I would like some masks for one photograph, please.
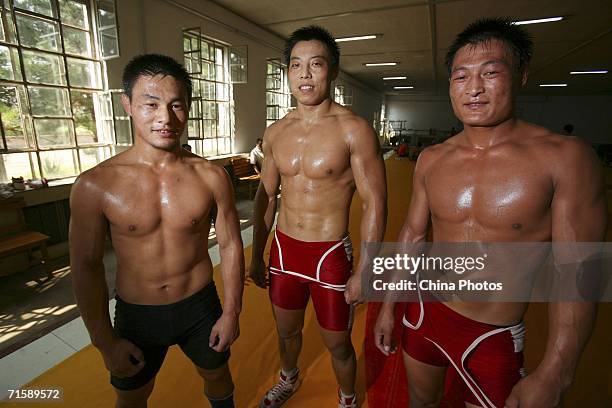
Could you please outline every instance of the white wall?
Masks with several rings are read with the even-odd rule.
[[[123,68],[130,59],[138,54],[155,52],[168,55],[182,62],[182,30],[186,28],[200,27],[203,35],[234,46],[248,45],[248,84],[234,84],[235,140],[235,152],[245,152],[250,150],[258,137],[262,137],[266,124],[266,97],[265,93],[266,61],[273,58],[277,59],[281,58],[284,43],[283,39],[229,11],[211,2],[203,0],[122,0],[117,2],[119,20],[121,57],[108,62],[109,85],[113,88],[121,88],[121,77]],[[349,78],[355,85],[356,112],[371,121],[375,111],[380,110],[380,103],[382,95]],[[378,99],[378,106],[374,100]]]
[[[519,96],[517,103],[517,115],[525,120],[548,128],[556,132],[560,132],[565,124],[571,123],[575,126],[574,134],[578,135],[593,143],[612,143],[612,96]],[[427,129],[431,128],[447,130],[454,126],[458,129],[462,127],[455,117],[448,97],[402,96],[387,96],[387,117],[391,120],[406,120],[408,128],[419,129]]]
[[[392,121],[397,120],[403,120],[407,121],[406,127],[409,129],[427,129],[432,128],[440,130],[450,130],[453,126],[458,129],[461,128],[460,123],[455,117],[448,97],[424,96],[399,96],[389,95],[387,98],[387,118]]]

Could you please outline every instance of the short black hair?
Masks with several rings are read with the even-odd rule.
[[[123,88],[126,95],[131,99],[133,87],[140,76],[154,76],[158,75],[171,76],[181,83],[182,83],[186,90],[189,104],[191,103],[192,91],[192,82],[187,71],[182,65],[172,58],[164,55],[156,54],[146,54],[137,56],[130,61],[124,69],[122,79]]]
[[[574,129],[574,125],[570,124],[565,124],[567,125],[564,125],[563,129],[566,133],[570,134],[572,133]]]
[[[291,54],[292,50],[297,43],[301,41],[306,41],[315,40],[319,41],[325,45],[331,57],[331,63],[332,67],[336,68],[339,66],[340,58],[340,50],[332,34],[327,30],[320,26],[312,25],[296,29],[287,40],[285,44],[284,55],[284,59],[287,65],[290,65]]]
[[[467,45],[473,46],[493,40],[499,40],[506,44],[514,57],[517,71],[522,72],[526,69],[531,59],[533,52],[533,41],[531,36],[524,29],[519,26],[515,25],[511,19],[506,17],[498,17],[496,18],[488,18],[477,20],[466,27],[456,38],[450,47],[446,55],[445,63],[450,75],[454,58],[459,49]]]

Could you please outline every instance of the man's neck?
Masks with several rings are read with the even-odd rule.
[[[320,104],[314,105],[309,106],[298,103],[297,112],[301,120],[308,124],[316,122],[320,118],[327,115],[331,112],[333,105],[331,98],[325,98]]]
[[[467,144],[476,149],[487,149],[508,140],[513,137],[513,133],[519,122],[515,117],[512,117],[494,126],[473,126],[465,125],[463,133]]]
[[[131,149],[138,163],[155,168],[162,169],[177,162],[181,156],[181,152],[180,143],[171,150],[164,150],[153,146],[143,141],[136,140],[135,144]]]

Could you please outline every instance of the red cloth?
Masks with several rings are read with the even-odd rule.
[[[340,241],[309,242],[301,241],[284,234],[277,229],[271,246],[269,267],[270,275],[270,298],[273,304],[279,307],[292,310],[305,309],[311,296],[319,325],[327,330],[342,331],[350,329],[352,322],[352,307],[345,302],[344,291],[352,270],[352,250],[348,237]]]

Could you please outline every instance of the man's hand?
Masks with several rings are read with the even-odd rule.
[[[268,282],[266,274],[266,268],[264,260],[262,258],[256,259],[258,258],[252,258],[250,267],[249,272],[249,276],[253,281],[256,285],[262,288],[267,288]]]
[[[375,345],[382,353],[388,356],[396,351],[396,346],[392,336],[395,320],[394,314],[381,309],[378,316],[374,329]]]
[[[135,375],[144,367],[145,363],[144,356],[141,350],[128,340],[116,337],[107,345],[99,348],[105,363],[106,368],[115,376],[121,378],[131,377]]]
[[[562,395],[564,388],[559,381],[555,381],[554,377],[541,375],[537,371],[520,380],[514,387],[510,395],[505,402],[505,408],[552,408],[559,407],[561,403]]]
[[[238,315],[234,314],[226,314],[224,313],[217,321],[213,327],[209,339],[209,346],[214,350],[218,352],[226,351],[229,347],[238,337],[240,333],[238,319]]]
[[[361,296],[361,275],[357,274],[353,274],[349,279],[346,284],[346,288],[344,294],[346,303],[355,306],[364,302]]]

